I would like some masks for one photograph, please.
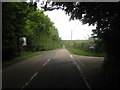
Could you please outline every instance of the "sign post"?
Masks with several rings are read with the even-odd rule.
[[[27,46],[26,37],[22,37],[21,39],[22,43],[22,46]]]
[[[94,48],[95,43],[95,39],[92,37],[90,37],[89,40],[89,48],[93,50]]]
[[[24,51],[26,51],[27,42],[26,41],[26,37],[21,37],[20,39],[22,46],[22,51],[26,50]]]

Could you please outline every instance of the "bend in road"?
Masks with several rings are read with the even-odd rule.
[[[56,50],[46,53],[36,56],[24,61],[14,65],[4,70],[3,71],[3,88],[84,88],[91,89],[90,85],[87,82],[84,77],[83,78],[84,73],[88,72],[87,69],[88,68],[92,68],[88,70],[92,70],[96,67],[92,67],[92,62],[96,62],[97,59],[99,63],[100,59],[101,61],[101,58],[99,58],[80,56],[70,54],[70,52],[65,49],[59,49],[57,50]],[[88,64],[91,63],[91,65]],[[82,71],[81,69],[82,67]]]

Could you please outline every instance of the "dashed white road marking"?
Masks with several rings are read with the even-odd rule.
[[[43,67],[45,67],[47,63],[44,63]]]
[[[73,57],[70,53],[70,56],[73,60]]]
[[[38,73],[39,72],[36,73],[31,77],[27,83],[25,83],[25,85],[21,88],[23,89],[31,82]],[[42,68],[46,66],[47,64],[51,59],[50,57],[45,64],[44,62],[44,66],[43,64]]]
[[[25,85],[21,88],[23,89],[31,82],[38,73],[39,72],[36,73],[31,77],[27,83],[25,83]],[[42,68],[46,66],[49,61],[53,58],[55,54],[53,56],[46,61],[47,62],[43,64]]]
[[[47,64],[51,59],[48,59],[46,63],[43,63],[45,64],[41,67],[45,67]]]
[[[48,59],[47,63],[51,60],[51,59],[52,58]]]
[[[38,72],[34,74],[31,78],[31,81],[38,73]]]
[[[38,73],[39,72],[36,73],[31,77],[27,83],[25,83],[25,85],[21,88],[23,89],[29,84]]]

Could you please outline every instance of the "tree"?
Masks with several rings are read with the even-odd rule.
[[[115,3],[107,2],[109,3],[97,2],[90,2],[92,3],[86,2],[53,2],[51,6],[51,8],[54,7],[60,8],[66,12],[71,18],[69,19],[78,19],[82,21],[83,23],[84,24],[89,23],[89,25],[93,25],[96,24],[97,26],[95,30],[93,30],[93,33],[98,36],[96,37],[102,40],[104,45],[106,54],[107,54],[107,58],[105,60],[105,65],[107,68],[108,66],[106,75],[107,77],[107,73],[110,76],[105,78],[109,78],[107,80],[109,81],[111,79],[109,86],[117,86],[117,82],[115,82],[119,79],[120,74],[120,70],[118,69],[120,66],[120,59],[119,55],[120,45],[119,40],[120,42],[120,19],[119,21],[120,15],[120,3]],[[48,3],[43,7],[45,10],[49,10],[50,8],[50,4],[48,9],[47,9]],[[114,77],[114,79],[111,78]],[[109,69],[112,68],[111,70]],[[112,81],[113,79],[113,83]],[[114,85],[111,85],[112,84]]]
[[[96,34],[98,38],[103,39],[104,41],[104,43],[106,47],[106,52],[108,55],[109,56],[113,56],[112,52],[116,52],[117,51],[119,50],[119,46],[118,41],[120,37],[120,30],[119,32],[120,25],[119,27],[120,21],[118,20],[120,11],[119,8],[120,10],[120,3],[97,3],[99,2],[94,3],[78,2],[56,2],[58,3],[53,2],[52,5],[53,6],[57,6],[59,8],[63,9],[66,13],[67,14],[72,18],[69,19],[78,19],[82,21],[83,23],[84,24],[89,23],[89,25],[92,25],[97,24],[97,27],[94,31],[93,29],[94,34]],[[114,57],[115,59],[117,55],[118,57],[118,55],[119,54],[115,53]],[[47,5],[46,5],[45,9],[46,11],[47,9]],[[114,46],[115,48],[113,49],[112,47]],[[114,43],[111,43],[112,42]]]
[[[22,45],[22,43],[20,41],[20,37],[24,37],[23,36],[25,29],[24,30],[25,26],[26,16],[33,10],[30,10],[30,6],[29,8],[30,3],[14,2],[15,3],[11,2],[3,2],[2,5],[2,25],[3,29],[2,34],[2,44],[3,44],[2,48],[3,56],[3,61],[6,58],[19,55],[21,51]]]
[[[44,15],[43,11],[37,10],[39,11],[36,11],[31,13],[27,16],[26,27],[26,36],[28,40],[26,41],[28,42],[27,49],[30,50],[34,51],[38,50],[42,50],[55,49],[55,48],[59,47],[59,43],[57,42],[60,42],[60,39],[58,35],[57,29],[53,26],[53,22],[51,22],[49,18],[47,17],[49,16]]]
[[[31,51],[45,50],[58,48],[59,47],[60,39],[58,35],[57,30],[53,25],[53,24],[48,17],[49,16],[44,15],[43,11],[41,11],[37,10],[36,3],[16,2],[8,2],[10,3],[5,2],[3,3],[2,4],[3,11],[2,14],[3,18],[2,19],[3,28],[2,37],[2,45],[3,43],[2,49],[3,61],[8,59],[13,58],[17,56],[20,56],[22,52],[23,48],[22,44],[21,37],[26,37],[27,41],[27,43],[26,50]]]

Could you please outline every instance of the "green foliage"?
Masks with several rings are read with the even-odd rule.
[[[4,60],[18,56],[20,56],[24,50],[30,51],[34,51],[45,50],[54,49],[60,47],[61,41],[61,40],[58,35],[57,29],[53,26],[53,21],[52,23],[48,17],[44,15],[43,11],[40,11],[36,9],[36,3],[32,4],[33,3],[19,2],[12,2],[6,3],[8,2],[3,2],[2,5],[2,22],[3,28],[2,35],[2,44],[3,44],[2,48],[3,56],[3,60]],[[27,46],[22,47],[22,43],[20,39],[22,37],[26,37],[27,42]]]
[[[28,20],[26,22],[26,33],[25,37],[26,36],[28,40],[27,39],[28,46],[27,44],[27,49],[30,50],[34,51],[35,50],[45,50],[58,48],[60,43],[60,39],[58,35],[57,29],[53,26],[53,22],[51,22],[49,18],[47,17],[49,16],[45,16],[43,12],[44,11],[36,11],[34,12],[29,14],[27,18]]]
[[[84,25],[85,24],[93,25],[96,24],[97,26],[98,27],[94,30],[93,31],[94,34],[98,36],[96,37],[99,38],[103,40],[103,43],[105,48],[105,52],[107,53],[109,60],[111,63],[115,61],[116,61],[116,63],[120,62],[119,52],[120,48],[120,43],[117,42],[120,40],[120,22],[119,18],[120,8],[120,3],[114,3],[110,2],[106,3],[100,2],[95,2],[91,3],[85,2],[53,2],[51,6],[56,6],[58,8],[62,8],[66,13],[67,14],[72,18],[69,19],[78,19],[82,21]],[[43,7],[45,8],[46,11],[47,9],[47,7]],[[45,6],[47,6],[46,4]]]
[[[11,60],[7,61],[6,60],[3,64],[3,69],[8,67],[14,64],[27,59],[40,54],[43,53],[48,52],[46,51],[38,51],[34,52],[28,51],[29,52],[23,51],[25,52],[22,52],[20,56],[12,58]]]
[[[20,55],[21,47],[22,49],[21,45],[22,46],[20,42],[20,37],[23,36],[25,25],[26,18],[25,18],[28,14],[30,11],[29,7],[29,3],[21,3],[23,2],[17,3],[12,3],[14,2],[8,3],[7,2],[5,3],[6,2],[2,3],[2,9],[3,7],[2,14],[2,26],[3,24],[2,29],[3,27],[2,36],[2,42],[3,46],[2,47],[3,51],[2,49],[3,55],[3,59],[8,57],[9,56],[13,56]]]
[[[69,40],[65,40],[63,41],[66,47],[73,47],[80,50],[84,50],[88,51],[88,40],[71,40],[73,41]]]
[[[103,64],[107,67],[106,71],[107,71],[105,78],[108,80],[106,80],[109,85],[107,86],[112,87],[119,87],[118,83],[120,78],[119,79],[120,74],[118,68],[120,68],[120,59],[119,55],[120,49],[120,43],[118,43],[120,40],[120,19],[119,21],[120,15],[120,2],[107,2],[109,3],[103,2],[90,2],[92,3],[84,2],[53,2],[51,6],[56,6],[58,8],[62,8],[71,18],[69,19],[78,19],[82,21],[83,23],[84,24],[89,23],[87,24],[92,25],[96,24],[97,26],[97,27],[93,32],[97,38],[104,40],[102,41],[105,51],[105,52],[107,55],[106,59],[104,60],[105,64]],[[47,7],[45,7],[46,9],[44,10],[47,10]],[[112,79],[111,81],[110,82],[111,77]],[[113,80],[114,77],[114,81],[112,81]],[[45,6],[47,6],[46,4]],[[114,73],[115,72],[117,73]]]
[[[95,47],[94,51],[98,53],[102,53],[105,52],[105,48],[103,42],[104,41],[100,39],[96,39],[98,40],[95,40],[95,46],[93,47]]]
[[[86,51],[81,49],[80,51],[79,49],[72,47],[68,47],[70,48],[67,48],[70,52],[74,54],[86,56],[91,56],[102,57],[106,54],[102,53],[99,53]]]
[[[73,47],[80,50],[88,51],[89,50],[88,46],[88,42],[81,42],[79,43],[75,43],[74,42]]]
[[[98,40],[100,39],[96,40],[95,47],[93,50],[90,50],[88,46],[90,46],[88,44],[88,40],[74,40],[70,41],[72,40],[67,40],[63,41],[68,50],[75,54],[89,56],[105,56],[105,54],[103,50],[104,50],[102,45],[100,44],[102,44],[100,40]],[[70,44],[73,43],[72,45]]]

